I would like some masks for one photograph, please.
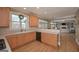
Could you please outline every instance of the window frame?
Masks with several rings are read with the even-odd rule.
[[[11,11],[10,14],[10,20],[11,18],[10,23],[10,30],[13,31],[11,25],[12,27],[12,14],[17,15],[25,15],[23,16],[27,18],[26,22],[27,20],[26,25],[28,21],[28,27],[29,25],[29,16],[26,14],[25,14],[18,12]],[[20,32],[28,30],[26,26],[26,30],[25,28],[23,31],[21,27],[22,25],[20,27],[21,29],[19,29],[17,30],[21,30],[17,32]],[[23,23],[19,23],[21,24]]]

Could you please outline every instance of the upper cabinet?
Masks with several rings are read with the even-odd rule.
[[[29,26],[32,27],[38,27],[38,17],[36,16],[29,16]]]
[[[9,27],[9,22],[10,16],[9,18],[10,14],[10,8],[6,7],[0,7],[0,27]]]

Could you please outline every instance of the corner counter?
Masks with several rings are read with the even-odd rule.
[[[9,47],[6,47],[9,48],[9,51],[11,51],[13,48],[17,47],[17,45],[21,45],[21,44],[24,44],[25,42],[29,42],[36,39],[36,34],[35,34],[36,32],[41,32],[41,40],[44,43],[48,44],[48,45],[51,45],[51,46],[53,45],[53,46],[56,46],[57,47],[60,46],[60,30],[54,30],[54,29],[34,29],[34,30],[28,30],[28,31],[24,31],[24,32],[18,32],[18,33],[7,34],[7,35],[5,35],[5,40],[7,45],[9,43]],[[8,39],[9,39],[9,42],[7,43],[7,39],[6,39],[6,36],[7,36]],[[26,41],[21,40],[24,38]],[[13,45],[13,42],[16,43],[16,44]],[[18,41],[21,41],[17,44]],[[30,40],[28,40],[28,37]],[[17,40],[16,40],[17,37]],[[31,37],[31,36],[33,36]],[[12,42],[12,41],[14,41]],[[20,35],[20,36],[19,35]],[[12,43],[11,42],[12,42]],[[24,42],[24,43],[23,43]],[[12,44],[12,45],[11,44]],[[12,48],[11,48],[12,47]],[[10,50],[11,49],[11,50]]]

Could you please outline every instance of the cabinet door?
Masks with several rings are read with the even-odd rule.
[[[28,33],[24,33],[20,34],[12,35],[6,37],[11,48],[13,50],[16,48],[21,46],[25,44],[35,40],[36,38],[36,33],[35,32],[32,32]]]
[[[16,35],[10,35],[12,36],[7,36],[7,39],[12,50],[16,47],[17,47],[18,42],[17,44],[18,41]]]
[[[26,43],[30,42],[36,39],[36,33],[34,32],[29,32],[31,33],[27,33],[23,36],[25,37],[24,41],[26,41]]]
[[[38,18],[35,16],[29,16],[29,20],[30,24],[29,22],[30,27],[38,27]]]
[[[43,42],[52,46],[57,47],[57,35],[55,34],[46,33],[42,33],[41,36],[41,38],[42,42]]]
[[[18,34],[17,37],[17,41],[18,39],[17,45],[18,47],[24,45],[25,43],[24,38],[25,40],[24,34]]]
[[[1,6],[0,11],[0,27],[9,27],[9,20],[10,8],[2,8]]]

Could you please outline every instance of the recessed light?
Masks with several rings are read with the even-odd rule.
[[[23,8],[25,10],[28,8]]]

